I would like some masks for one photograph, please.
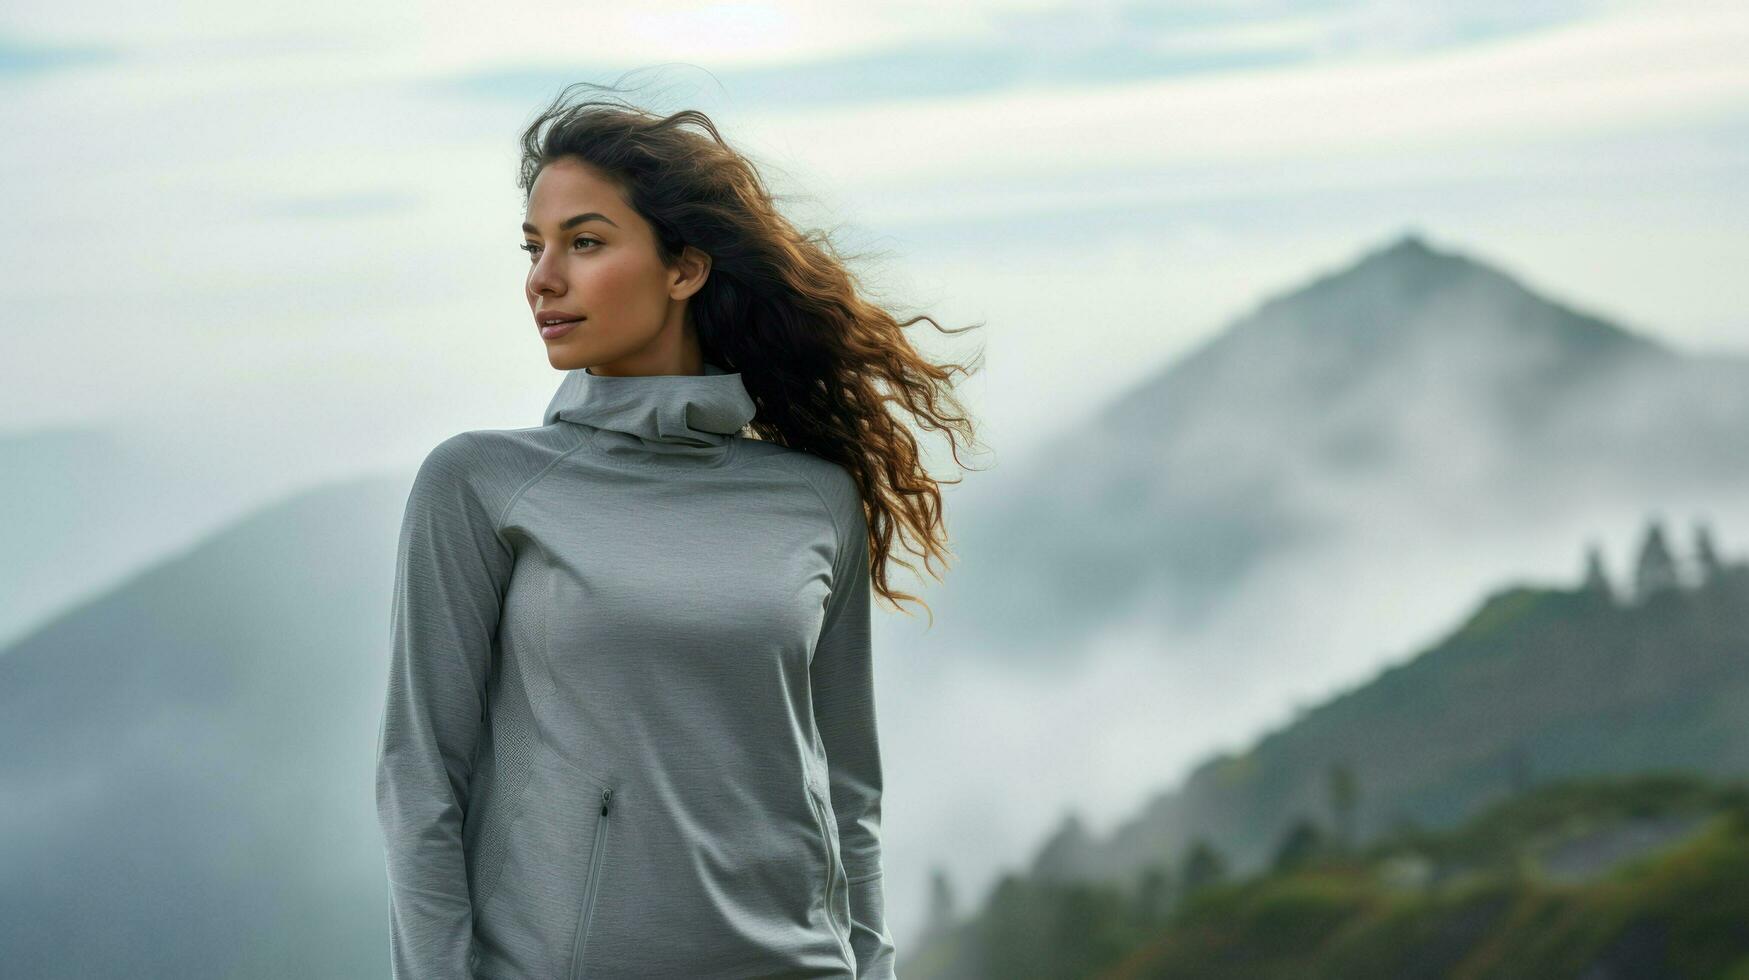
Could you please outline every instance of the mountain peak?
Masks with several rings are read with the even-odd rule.
[[[1238,325],[1241,333],[1253,328],[1282,341],[1280,334],[1316,336],[1320,343],[1353,341],[1352,353],[1364,357],[1393,345],[1465,334],[1491,337],[1490,342],[1517,343],[1535,335],[1562,348],[1639,347],[1617,326],[1572,310],[1531,290],[1508,272],[1460,252],[1435,247],[1419,229],[1411,228],[1340,268],[1328,270],[1297,286],[1270,295],[1253,315]]]
[[[1225,392],[1260,390],[1277,392],[1291,417],[1300,418],[1337,404],[1376,382],[1387,386],[1409,366],[1419,365],[1461,390],[1484,392],[1506,385],[1534,403],[1544,396],[1532,394],[1549,379],[1589,375],[1624,357],[1667,355],[1660,346],[1598,317],[1578,312],[1536,293],[1499,268],[1458,251],[1435,248],[1420,229],[1411,227],[1337,268],[1325,270],[1302,282],[1266,295],[1253,310],[1155,377],[1110,402],[1100,418],[1120,426],[1128,418],[1153,431],[1160,419],[1187,420],[1205,412],[1218,416],[1232,413]]]
[[[1429,256],[1434,254],[1434,250],[1430,248],[1421,232],[1413,229],[1406,232],[1380,252],[1383,256]]]
[[[1434,249],[1419,230],[1410,230],[1385,245],[1365,254],[1340,276],[1367,277],[1378,275],[1411,277],[1424,286],[1480,272],[1486,273],[1500,279],[1506,278],[1497,271],[1481,265],[1452,252]]]

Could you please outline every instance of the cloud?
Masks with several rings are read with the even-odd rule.
[[[124,53],[114,48],[98,46],[77,46],[34,43],[0,37],[0,80],[35,77],[59,71],[78,69],[86,66],[107,65],[123,60]]]
[[[268,218],[284,217],[329,219],[370,216],[407,210],[416,207],[421,199],[417,196],[392,190],[370,190],[348,193],[268,198],[256,208],[254,214]]]

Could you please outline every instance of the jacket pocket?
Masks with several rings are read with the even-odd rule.
[[[609,821],[612,809],[613,789],[602,785],[600,793],[600,810],[594,822],[594,837],[582,905],[578,918],[569,974],[570,980],[582,980],[587,959],[587,945],[599,888],[601,868],[604,862]]]
[[[612,779],[574,767],[542,743],[534,749],[526,782],[500,836],[483,827],[482,834],[501,837],[498,860],[484,872],[481,892],[475,902],[475,935],[478,967],[481,972],[506,976],[572,977],[579,975],[609,838],[608,814],[615,804]]]

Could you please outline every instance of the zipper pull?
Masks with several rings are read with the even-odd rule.
[[[610,808],[612,795],[612,789],[604,789],[602,797],[602,805],[601,814],[605,817],[608,813]]]

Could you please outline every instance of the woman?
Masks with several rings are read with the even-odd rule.
[[[605,101],[567,105],[568,87],[522,134],[527,298],[550,364],[566,372],[538,427],[460,432],[436,446],[421,465],[409,494],[399,539],[387,697],[379,737],[377,801],[387,852],[394,975],[403,980],[548,980],[561,977],[892,977],[896,952],[884,916],[880,829],[882,776],[872,685],[870,583],[897,605],[885,571],[895,527],[944,560],[938,485],[921,467],[915,440],[884,406],[898,400],[924,425],[972,437],[967,419],[938,412],[952,370],[920,358],[902,331],[907,325],[866,300],[824,236],[801,234],[778,213],[753,166],[725,144],[708,118],[691,110],[663,118]]]

